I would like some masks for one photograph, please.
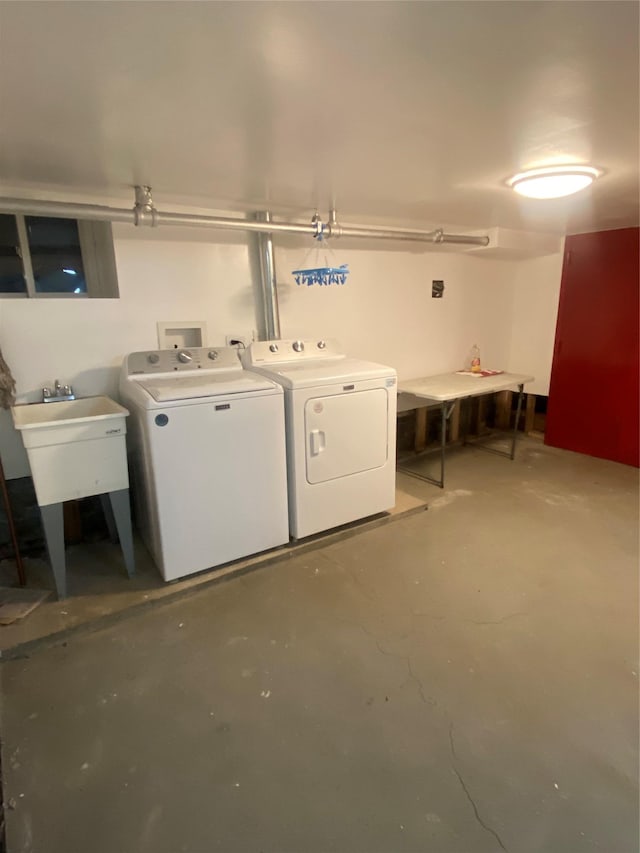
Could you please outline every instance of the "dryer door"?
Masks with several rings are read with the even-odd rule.
[[[312,485],[380,467],[386,463],[388,450],[388,405],[387,390],[379,388],[356,392],[312,398],[305,403],[306,469],[307,481]]]

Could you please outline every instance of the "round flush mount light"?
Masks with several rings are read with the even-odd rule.
[[[509,179],[507,183],[514,191],[523,196],[539,199],[548,199],[568,196],[588,187],[601,174],[600,170],[589,166],[578,165],[574,166],[562,166],[541,168],[529,170],[516,175]]]

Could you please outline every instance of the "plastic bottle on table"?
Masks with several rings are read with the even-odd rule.
[[[480,351],[476,343],[471,349],[470,356],[470,369],[472,373],[481,373],[481,368]]]

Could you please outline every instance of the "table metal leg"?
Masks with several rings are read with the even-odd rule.
[[[447,419],[451,419],[452,442],[458,439],[458,428],[461,427],[460,444],[475,446],[483,450],[514,460],[518,434],[518,428],[524,397],[524,382],[520,383],[513,381],[521,376],[506,374],[493,383],[499,387],[491,387],[492,382],[487,379],[487,384],[483,386],[484,379],[478,379],[477,393],[465,383],[464,388],[467,393],[441,403],[440,468],[440,478],[431,477],[417,472],[400,464],[396,465],[398,470],[416,478],[444,488]],[[482,430],[478,428],[476,437],[470,441],[469,436],[472,426],[472,401],[475,396],[483,396],[504,390],[510,401],[514,385],[518,390],[518,397],[515,423],[509,446],[509,429],[510,423],[508,418],[511,408],[511,401],[505,409],[506,423],[497,425],[503,427],[503,438],[501,443],[504,448],[505,431],[508,450],[503,450],[488,446],[483,442],[485,438],[489,440],[495,436],[481,434]],[[435,405],[435,399],[427,393],[425,388],[423,392],[415,395]],[[423,442],[418,442],[416,446],[416,456],[423,448]],[[504,389],[503,384],[506,380],[510,383],[508,389]],[[435,453],[437,448],[423,451]],[[407,393],[414,393],[409,385]],[[456,418],[450,418],[455,409]],[[532,379],[525,377],[526,382]]]
[[[523,393],[524,384],[518,384],[518,398],[516,416],[511,442],[510,450],[506,451],[488,446],[478,439],[467,443],[470,445],[482,450],[514,460],[518,430],[519,419],[522,407]]]
[[[518,388],[519,393],[518,398],[516,416],[512,440],[512,444],[510,456],[511,460],[514,460],[515,456],[516,442],[523,397],[523,393],[524,385],[519,383]]]
[[[471,397],[465,397],[460,400],[463,429],[462,440],[462,446],[466,446],[467,442],[467,436],[469,431],[471,419]]]
[[[406,474],[444,489],[445,466],[447,421],[450,417],[453,411],[455,405],[455,401],[449,405],[444,400],[441,404],[441,425],[440,448],[440,479],[417,472],[398,464],[397,469]]]
[[[445,462],[446,436],[447,408],[446,403],[442,401],[441,408],[441,449],[440,453],[441,459],[441,463],[440,480],[439,484],[440,488],[444,488]],[[451,407],[452,412],[453,407]]]

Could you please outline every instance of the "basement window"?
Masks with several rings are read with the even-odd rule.
[[[53,297],[84,298],[88,297],[115,298],[119,297],[111,225],[107,222],[89,222],[58,218],[0,214],[0,296],[42,298]]]

